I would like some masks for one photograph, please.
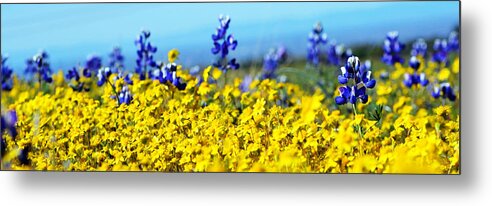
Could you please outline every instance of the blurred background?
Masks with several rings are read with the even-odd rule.
[[[455,30],[459,24],[459,1],[419,2],[300,2],[264,3],[259,2],[245,3],[152,3],[70,4],[1,4],[1,54],[9,56],[9,65],[18,73],[25,69],[25,61],[44,48],[50,55],[50,62],[54,71],[61,69],[65,70],[79,64],[83,65],[88,55],[93,54],[103,57],[103,63],[107,64],[109,54],[114,46],[120,46],[125,57],[126,68],[131,70],[135,67],[136,49],[133,41],[143,28],[151,31],[150,41],[158,47],[156,60],[166,60],[169,49],[176,48],[182,53],[178,62],[187,67],[210,64],[215,60],[209,49],[213,47],[211,37],[219,23],[217,18],[220,14],[229,15],[232,19],[229,31],[239,42],[237,49],[230,55],[239,58],[240,63],[252,60],[261,60],[263,56],[270,48],[282,45],[286,47],[290,55],[304,58],[306,54],[307,37],[314,24],[320,20],[329,38],[350,47],[369,45],[379,49],[388,31],[397,30],[400,34],[400,40],[404,42],[422,38],[447,37],[450,31]]]

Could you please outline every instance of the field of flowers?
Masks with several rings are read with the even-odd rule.
[[[167,57],[154,56],[158,47],[152,44],[150,31],[142,31],[136,39],[137,61],[126,66],[120,48],[115,48],[109,56],[110,64],[103,65],[101,56],[89,56],[85,64],[63,71],[51,72],[48,53],[44,51],[27,60],[24,75],[14,74],[5,56],[2,56],[1,133],[1,170],[112,171],[215,172],[358,173],[409,173],[460,174],[460,147],[459,42],[458,33],[453,32],[444,39],[436,39],[428,50],[426,40],[420,39],[408,46],[400,42],[398,32],[390,32],[382,39],[382,56],[361,60],[349,49],[329,40],[321,24],[317,23],[309,34],[306,59],[291,58],[284,47],[275,48],[264,56],[262,69],[240,65],[240,60],[232,57],[239,44],[230,31],[231,18],[220,15],[219,26],[211,37],[212,52],[217,58],[215,64],[202,68],[183,68],[179,61],[179,49],[170,50]]]

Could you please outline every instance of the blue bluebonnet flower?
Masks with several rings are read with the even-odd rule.
[[[261,79],[272,79],[276,78],[276,69],[277,71],[279,65],[285,61],[287,57],[287,55],[286,51],[284,47],[280,47],[276,49],[272,49],[265,55],[263,63],[263,69]]]
[[[435,88],[431,91],[431,95],[436,99],[441,98],[446,99],[446,98],[450,100],[450,101],[454,101],[456,100],[456,96],[452,88],[449,83],[445,82],[445,83],[438,84],[433,87]]]
[[[419,38],[416,42],[413,43],[411,53],[412,56],[417,56],[426,57],[427,53],[427,44],[424,39]]]
[[[109,67],[99,68],[97,75],[97,85],[100,86],[101,86],[108,81],[108,79],[112,73],[110,68]]]
[[[442,39],[436,39],[433,46],[434,52],[432,57],[432,61],[439,63],[443,63],[447,64],[448,60],[447,61],[448,49],[448,45],[446,40]]]
[[[127,85],[124,85],[118,95],[118,102],[121,104],[130,104],[133,99],[132,95],[131,94]]]
[[[319,53],[320,49],[320,46],[327,43],[328,37],[327,39],[327,34],[323,32],[323,28],[322,24],[319,22],[313,26],[313,30],[309,33],[308,37],[307,52],[307,58],[310,63],[315,66],[318,66],[320,61],[320,57]]]
[[[135,43],[137,47],[137,55],[135,73],[139,74],[140,75],[140,79],[143,80],[147,78],[147,73],[151,73],[152,69],[150,68],[157,68],[158,66],[156,62],[153,57],[153,56],[157,51],[157,47],[153,46],[150,42],[149,39],[150,35],[150,31],[143,30],[135,42]]]
[[[174,63],[169,63],[165,65],[161,64],[161,69],[155,69],[153,70],[151,75],[151,79],[157,80],[161,83],[164,84],[166,83],[174,85],[179,90],[183,90],[185,89],[187,84],[183,81],[183,79],[177,76],[177,64],[173,62]]]
[[[102,58],[96,55],[89,55],[86,60],[84,69],[83,70],[83,74],[84,76],[89,78],[90,77],[94,74],[97,74],[97,72],[102,66]]]
[[[37,75],[38,79],[38,83],[44,81],[48,83],[50,83],[53,81],[52,76],[51,78],[52,73],[49,62],[48,61],[48,55],[45,51],[41,51],[41,52],[35,55],[32,59],[28,59],[26,62],[27,65],[25,70],[25,74],[35,76]]]
[[[455,52],[459,51],[460,47],[458,33],[454,31],[452,32],[451,32],[448,38],[448,52]]]
[[[347,50],[343,44],[337,44],[335,40],[331,40],[328,46],[327,55],[327,57],[328,63],[335,66],[342,66],[352,54],[352,50],[348,47]]]
[[[224,71],[230,69],[237,70],[240,66],[235,58],[233,58],[229,61],[227,61],[227,56],[230,50],[235,50],[238,44],[238,42],[232,34],[227,35],[227,31],[231,20],[228,16],[219,15],[219,21],[220,25],[219,26],[214,34],[212,34],[213,46],[211,50],[212,54],[219,56],[218,61],[213,65]]]
[[[65,76],[67,80],[74,80],[75,83],[70,82],[69,85],[74,91],[78,91],[79,92],[84,91],[88,91],[90,90],[89,86],[80,81],[81,76],[80,76],[79,72],[76,67],[72,67],[74,68],[68,70]]]
[[[410,67],[414,69],[414,73],[413,74],[405,73],[403,82],[406,87],[410,88],[410,87],[419,85],[419,84],[423,86],[427,86],[429,82],[427,78],[426,77],[425,73],[418,73],[418,69],[420,68],[421,63],[419,59],[415,56],[412,56],[409,61],[409,63]]]
[[[405,59],[400,56],[400,52],[404,49],[405,45],[398,40],[400,34],[396,31],[391,31],[393,32],[388,32],[385,40],[383,45],[383,49],[384,53],[382,58],[381,60],[388,65],[394,65],[395,63],[399,63],[403,64]]]
[[[13,82],[12,77],[13,71],[6,63],[6,62],[8,58],[6,57],[1,56],[1,76],[2,90],[6,91],[10,91],[13,87]]]
[[[356,104],[358,99],[363,103],[367,103],[368,99],[368,95],[366,93],[367,88],[371,89],[375,87],[377,81],[371,77],[370,64],[363,67],[365,68],[361,68],[360,62],[358,57],[354,56],[349,57],[345,66],[340,68],[342,73],[338,77],[338,82],[344,86],[339,88],[340,96],[335,97],[335,100],[338,105],[342,105],[347,103]]]
[[[122,55],[121,48],[119,47],[114,47],[112,51],[109,55],[110,60],[109,62],[109,66],[111,69],[113,73],[117,73],[124,68],[124,56]]]

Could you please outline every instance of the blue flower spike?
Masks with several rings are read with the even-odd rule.
[[[6,63],[8,57],[1,56],[1,81],[2,85],[1,87],[3,91],[11,91],[13,87],[13,78],[12,80],[13,74],[13,69],[9,67]]]
[[[150,79],[150,75],[152,72],[152,68],[156,68],[159,66],[158,65],[154,59],[154,55],[157,51],[157,47],[153,46],[149,40],[150,36],[150,31],[145,30],[144,29],[138,37],[137,35],[137,41],[136,39],[135,44],[137,47],[137,57],[136,62],[135,73],[139,74],[141,80],[147,79],[147,75],[148,75]]]
[[[338,77],[338,82],[343,85],[339,88],[340,96],[335,97],[335,102],[339,105],[343,105],[348,103],[356,105],[358,99],[363,104],[368,103],[367,89],[373,89],[376,85],[376,80],[372,78],[371,63],[367,61],[361,66],[359,58],[355,56],[352,56],[348,58],[346,65],[340,68],[341,73]]]
[[[324,30],[322,25],[321,22],[317,22],[313,27],[312,31],[310,32],[308,36],[307,53],[307,58],[310,63],[315,66],[318,66],[320,61],[320,55],[319,53],[321,45],[323,45],[327,43],[328,39],[327,34],[322,30]]]
[[[231,20],[229,16],[220,15],[218,19],[220,24],[213,35],[212,33],[213,46],[211,49],[212,54],[217,55],[218,59],[214,66],[219,68],[224,72],[231,69],[235,70],[239,69],[240,65],[235,58],[230,59],[232,60],[226,61],[230,51],[235,51],[238,45],[238,41],[234,37],[232,34],[227,34]]]
[[[391,31],[393,32],[388,32],[385,40],[383,45],[383,49],[384,53],[382,58],[381,60],[388,65],[393,65],[397,63],[403,64],[405,60],[400,55],[401,51],[405,48],[405,45],[399,41],[399,33],[396,31]]]
[[[25,70],[25,74],[35,76],[39,77],[38,78],[38,82],[40,83],[44,81],[45,82],[50,83],[53,81],[52,76],[52,71],[49,64],[48,59],[49,58],[47,52],[43,51],[42,51],[35,55],[34,55],[32,59],[28,59],[26,62],[27,65]]]

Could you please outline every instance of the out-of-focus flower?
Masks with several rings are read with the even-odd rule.
[[[240,85],[239,84],[239,88],[242,92],[246,92],[249,91],[249,87],[253,80],[253,77],[250,75],[245,75]]]
[[[328,63],[335,66],[342,66],[352,54],[352,50],[349,48],[344,48],[346,47],[342,44],[337,44],[335,40],[331,40],[328,46],[327,55],[327,57]]]
[[[220,25],[219,26],[214,34],[212,34],[213,46],[211,50],[212,54],[218,55],[218,59],[214,66],[217,67],[223,71],[225,71],[228,69],[232,69],[237,70],[240,66],[233,57],[230,61],[226,61],[230,50],[235,50],[238,44],[238,42],[232,34],[227,35],[227,33],[231,19],[227,16],[219,15],[219,21]]]
[[[341,75],[338,76],[338,82],[344,86],[339,87],[340,95],[335,98],[335,102],[339,105],[342,105],[347,103],[356,104],[358,99],[364,104],[368,102],[368,96],[366,93],[366,89],[369,88],[369,89],[374,88],[376,84],[376,80],[371,78],[370,64],[364,66],[363,71],[361,68],[359,58],[354,56],[348,58],[346,66],[340,68],[341,70]]]
[[[448,46],[447,41],[443,39],[435,39],[433,47],[434,52],[432,57],[432,61],[439,63],[446,63],[447,65]]]
[[[327,43],[328,38],[326,33],[323,32],[323,28],[322,23],[318,22],[313,26],[313,30],[309,33],[308,37],[307,52],[307,58],[309,62],[315,66],[318,66],[320,59],[319,50],[320,52],[320,46]]]
[[[25,70],[25,73],[29,75],[37,76],[38,78],[38,82],[44,81],[48,83],[50,83],[53,81],[52,77],[52,73],[49,62],[48,61],[48,55],[45,51],[41,51],[41,52],[35,55],[32,59],[28,59],[26,62],[27,66]]]
[[[434,86],[433,91],[432,89],[431,95],[436,99],[441,98],[446,99],[446,98],[450,100],[450,101],[454,101],[456,100],[456,96],[453,90],[453,89],[449,83],[445,82]]]
[[[424,39],[419,38],[417,41],[412,44],[412,48],[411,53],[412,56],[417,56],[426,57],[427,53],[427,44]]]
[[[169,51],[168,54],[168,61],[171,63],[175,62],[175,61],[178,57],[179,55],[179,51],[177,49],[173,49]]]
[[[13,86],[13,82],[12,77],[13,71],[6,63],[6,62],[8,58],[3,56],[1,56],[1,76],[2,90],[7,91],[8,91],[12,90]]]
[[[284,61],[285,61],[287,55],[286,51],[284,47],[280,47],[276,49],[272,49],[265,55],[263,63],[263,69],[261,79],[272,79],[276,78],[276,69],[277,71],[279,65]]]
[[[459,37],[457,32],[453,31],[454,32],[451,32],[448,38],[448,52],[455,52],[459,51],[460,47],[459,41]]]
[[[150,35],[150,31],[143,30],[135,42],[135,43],[137,47],[137,55],[135,73],[139,74],[140,75],[140,79],[143,80],[147,78],[147,73],[149,73],[149,77],[152,70],[151,68],[157,68],[158,66],[153,57],[153,56],[157,51],[157,47],[153,46],[150,42],[149,39]]]
[[[119,47],[114,47],[112,51],[109,55],[110,60],[109,62],[109,66],[114,74],[115,73],[116,73],[124,68],[124,57],[122,54],[121,48]]]
[[[382,61],[388,65],[393,65],[396,63],[404,64],[404,60],[400,55],[401,51],[404,49],[405,45],[398,40],[400,34],[396,31],[391,31],[393,32],[388,32],[385,40],[383,45],[383,49],[384,53],[382,59]]]
[[[102,67],[102,58],[96,55],[90,54],[87,58],[84,69],[83,70],[83,75],[86,77],[90,77],[94,74],[96,74],[98,70]]]

